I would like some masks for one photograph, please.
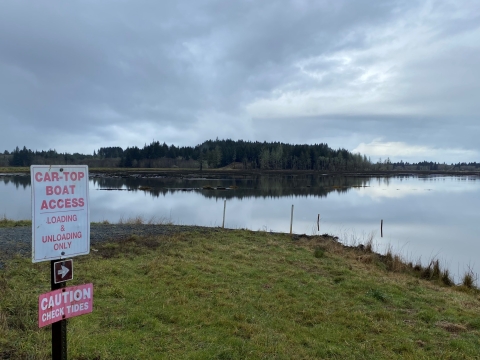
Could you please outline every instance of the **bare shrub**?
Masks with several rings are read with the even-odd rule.
[[[439,264],[439,260],[437,259],[433,261],[432,262],[432,279],[440,279],[441,275],[440,265]]]
[[[470,289],[473,289],[475,286],[476,278],[472,270],[470,268],[464,275],[462,279],[462,285]]]
[[[442,271],[441,278],[442,283],[447,286],[452,286],[454,283],[450,276],[449,271],[450,270],[446,269]]]
[[[423,279],[430,280],[432,277],[432,271],[431,264],[429,264],[429,265],[421,270],[420,277]]]
[[[417,272],[422,272],[423,268],[420,261],[419,259],[413,267],[413,270]]]
[[[365,244],[365,250],[367,253],[371,253],[374,252],[373,239],[373,237],[370,237]]]
[[[393,258],[392,270],[395,272],[401,272],[405,270],[406,270],[407,266],[404,261],[400,255],[394,255]]]

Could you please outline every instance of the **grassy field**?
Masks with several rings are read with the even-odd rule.
[[[369,248],[347,248],[328,237],[291,237],[287,235],[237,230],[206,229],[199,231],[155,238],[132,237],[127,240],[93,247],[90,255],[74,259],[74,278],[68,285],[94,282],[94,313],[68,320],[69,359],[430,359],[477,359],[480,352],[480,300],[478,290],[460,286],[445,286],[440,280],[428,281],[420,279],[418,274],[400,272],[400,267],[390,267],[389,259],[372,253]],[[37,323],[38,294],[49,291],[49,262],[34,264],[28,259],[17,257],[0,270],[0,358],[17,359],[48,359],[50,350],[50,326],[38,330]]]

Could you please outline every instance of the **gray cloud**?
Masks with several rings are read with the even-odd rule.
[[[15,146],[89,152],[100,146],[140,146],[154,139],[180,145],[192,145],[216,136],[250,140],[277,140],[287,142],[327,142],[333,146],[353,149],[376,140],[422,146],[443,149],[480,151],[476,142],[479,107],[480,7],[473,1],[321,1],[295,0],[282,2],[224,1],[202,0],[167,3],[150,0],[43,3],[10,0],[0,2],[0,123],[5,130],[0,133],[0,147],[11,150]]]

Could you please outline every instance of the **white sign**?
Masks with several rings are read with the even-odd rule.
[[[32,263],[89,254],[90,250],[90,226],[88,202],[89,195],[88,186],[88,166],[84,165],[32,165],[30,169],[31,173],[32,201]]]

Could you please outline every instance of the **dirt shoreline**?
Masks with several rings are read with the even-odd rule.
[[[456,171],[422,170],[407,170],[371,171],[337,171],[333,172],[313,170],[277,170],[237,169],[209,169],[201,171],[197,169],[163,169],[141,168],[89,168],[90,176],[105,177],[111,176],[120,177],[156,177],[160,176],[165,177],[192,177],[213,178],[221,176],[238,177],[267,175],[274,176],[283,176],[314,175],[327,176],[353,176],[372,177],[379,176],[383,177],[396,176],[441,175],[458,176],[473,175],[480,176],[480,171]],[[29,174],[29,168],[11,168],[0,169],[0,177],[5,176],[25,176]]]

